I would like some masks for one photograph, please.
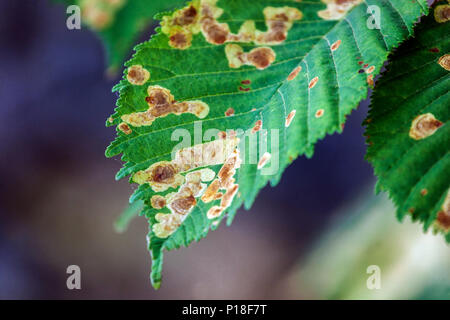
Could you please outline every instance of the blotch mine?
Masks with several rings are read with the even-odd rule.
[[[149,108],[147,111],[128,114],[122,116],[121,118],[123,121],[136,127],[153,125],[152,124],[154,120],[160,117],[164,117],[170,114],[180,115],[186,113],[190,113],[195,115],[201,119],[206,117],[209,112],[209,106],[205,103],[201,101],[195,101],[175,102],[174,98],[168,89],[158,86],[148,86],[148,95],[146,98]]]
[[[339,20],[343,18],[354,6],[363,2],[363,0],[322,0],[323,3],[327,4],[327,8],[318,12],[319,17],[325,20]]]
[[[140,65],[134,65],[128,68],[127,76],[127,80],[133,85],[142,85],[146,83],[150,78],[150,72],[144,68]]]
[[[165,197],[158,195],[153,195],[151,199],[151,206],[156,209],[161,209],[165,207],[166,205],[166,201]]]
[[[225,48],[225,52],[228,62],[230,68],[239,68],[244,65],[250,65],[255,67],[260,70],[263,70],[270,66],[275,60],[276,56],[275,52],[271,48],[267,47],[261,47],[252,49],[249,53],[245,53],[241,46],[236,44],[228,44]]]
[[[450,71],[450,54],[446,54],[439,58],[438,63],[441,67],[448,71]]]
[[[131,128],[127,124],[123,122],[118,125],[118,129],[124,133],[124,134],[128,135],[132,133],[132,132]]]
[[[444,23],[450,20],[450,5],[449,4],[445,4],[436,6],[434,11],[434,15],[436,22],[440,23]]]
[[[413,121],[410,128],[409,135],[412,139],[419,140],[424,139],[434,134],[443,124],[443,123],[435,118],[433,114],[428,113],[417,116]]]

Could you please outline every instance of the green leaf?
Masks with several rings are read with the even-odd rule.
[[[130,181],[142,183],[131,198],[131,202],[141,199],[146,203],[144,213],[150,222],[149,247],[153,259],[151,279],[155,288],[160,285],[164,249],[171,250],[203,238],[225,218],[231,223],[238,208],[244,203],[246,208],[250,207],[260,189],[270,181],[273,186],[277,184],[285,168],[299,155],[312,156],[315,143],[327,134],[342,131],[346,116],[366,97],[372,77],[378,74],[390,51],[411,34],[414,23],[427,9],[426,0],[409,1],[395,0],[356,0],[353,5],[344,5],[348,10],[336,20],[322,19],[330,15],[323,1],[271,1],[267,0],[239,1],[220,1],[216,4],[223,12],[217,11],[212,0],[203,0],[203,4],[211,6],[219,22],[227,24],[234,35],[250,35],[251,42],[241,37],[239,44],[245,53],[236,59],[227,60],[227,52],[230,56],[242,49],[228,43],[216,45],[205,39],[211,18],[207,16],[197,20],[204,24],[204,32],[200,32],[196,23],[171,28],[170,19],[166,18],[162,29],[149,41],[138,45],[134,57],[128,63],[124,78],[115,88],[120,94],[115,114],[107,121],[108,125],[118,126],[118,136],[105,152],[108,158],[122,153],[122,160],[126,162],[117,175],[118,179],[131,175]],[[150,166],[161,161],[171,161],[171,153],[179,141],[170,139],[175,129],[185,129],[193,138],[195,125],[202,125],[203,132],[213,128],[220,131],[235,130],[240,141],[238,148],[244,161],[236,170],[234,177],[239,188],[232,202],[217,218],[209,219],[207,214],[212,207],[220,205],[222,200],[206,202],[197,197],[195,207],[181,220],[181,226],[165,238],[155,235],[155,228],[160,235],[162,225],[155,219],[158,212],[170,213],[168,209],[157,210],[151,207],[151,198],[157,193],[149,183]],[[166,104],[173,113],[163,117],[148,116],[155,110],[155,97],[147,99],[149,86],[151,95],[169,91],[178,102],[191,101],[194,114],[176,113],[174,102]],[[269,15],[287,9],[294,23],[283,25],[287,38],[280,34],[273,35],[280,43],[268,43],[264,12]],[[379,6],[381,17],[381,29],[369,29],[367,25],[369,18],[367,11],[369,5]],[[251,52],[264,52],[265,62],[253,60],[258,69],[252,65]],[[164,168],[177,178],[186,173],[162,163]],[[244,147],[251,137],[257,137],[257,148]],[[209,140],[201,137],[187,145],[198,145]],[[253,134],[247,132],[256,126],[262,120],[261,130]],[[219,163],[207,167],[217,173],[223,166]],[[170,188],[159,193],[164,196],[182,188]],[[255,32],[247,20],[254,20],[260,33]],[[183,50],[174,48],[177,39],[182,39]],[[207,116],[201,112],[203,104],[208,106]],[[259,169],[267,158],[266,152],[271,155],[264,168]],[[226,116],[231,107],[235,115]],[[159,169],[158,179],[166,174]],[[249,152],[257,152],[257,157],[250,156]],[[191,4],[198,9],[198,0]],[[173,16],[179,18],[181,10]],[[156,84],[167,89],[155,88]],[[272,6],[279,9],[265,9]]]
[[[97,0],[55,0],[67,4],[81,5],[82,15],[98,4],[99,13],[104,13],[109,16],[110,22],[101,23],[104,19],[97,15],[97,19],[93,18],[89,19],[82,16],[82,23],[88,26],[99,34],[105,45],[109,64],[110,71],[115,72],[123,63],[128,56],[130,51],[142,32],[156,21],[153,19],[156,14],[164,10],[172,9],[181,5],[186,1],[182,0],[120,0],[115,1],[119,4],[116,9],[112,6],[104,5],[110,2],[114,3],[114,1]]]
[[[371,162],[378,177],[377,190],[388,191],[398,208],[397,214],[400,219],[409,216],[422,222],[425,230],[432,226],[446,234],[446,240],[450,241],[449,226],[450,214],[449,210],[450,194],[449,188],[450,174],[450,127],[449,123],[450,113],[450,77],[449,73],[450,23],[437,23],[432,13],[416,28],[416,36],[402,45],[391,58],[391,62],[379,83],[373,96],[369,115],[366,121],[369,147],[366,158]],[[446,70],[442,65],[445,55],[447,60]]]

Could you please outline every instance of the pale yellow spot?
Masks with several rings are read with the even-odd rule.
[[[341,19],[355,6],[363,2],[363,0],[322,0],[326,5],[327,3],[327,8],[318,12],[318,16],[323,19],[328,20],[337,20]]]
[[[143,112],[139,112],[123,115],[120,119],[136,127],[145,126],[150,126],[156,118],[164,117],[170,114],[180,115],[186,113],[190,113],[195,115],[201,119],[206,117],[209,112],[209,106],[205,103],[201,101],[195,101],[175,102],[173,96],[168,89],[158,86],[148,86],[148,96],[146,100],[149,106],[148,110]]]

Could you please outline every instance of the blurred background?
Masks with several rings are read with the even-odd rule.
[[[371,167],[364,161],[365,145],[361,123],[367,111],[367,100],[349,117],[343,134],[330,136],[318,143],[313,159],[298,158],[286,171],[278,187],[263,189],[250,212],[241,209],[231,227],[222,226],[205,239],[186,248],[166,254],[163,285],[159,291],[152,290],[149,279],[150,259],[146,249],[147,222],[142,218],[134,219],[126,233],[116,234],[113,223],[127,205],[133,187],[125,180],[116,183],[114,176],[121,166],[120,160],[105,159],[104,150],[115,135],[114,129],[104,127],[105,120],[112,113],[117,96],[110,91],[119,78],[105,74],[107,63],[101,41],[87,28],[70,31],[66,28],[66,7],[41,0],[1,0],[0,5],[0,113],[4,125],[0,126],[0,299],[278,299],[409,299],[450,299],[450,251],[443,238],[423,233],[420,226],[396,221],[393,207],[386,197],[372,195],[375,181]],[[68,290],[66,286],[66,267],[73,264],[81,267],[81,290]],[[368,290],[366,268],[377,264],[381,270],[381,290]],[[153,28],[148,28],[141,40],[149,38]]]

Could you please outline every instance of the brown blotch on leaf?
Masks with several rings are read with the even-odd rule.
[[[251,90],[250,88],[245,88],[241,86],[239,88],[240,91],[247,92]]]
[[[231,108],[228,108],[225,112],[225,116],[233,116],[235,112],[233,108],[229,107]]]
[[[265,69],[271,65],[276,59],[276,55],[274,51],[269,47],[261,47],[252,49],[249,53],[244,52],[241,46],[236,44],[228,44],[225,48],[226,55],[230,68],[239,68],[244,65],[248,65],[255,66],[259,70]],[[241,82],[246,85],[251,82],[247,83]]]
[[[320,109],[316,111],[315,116],[317,118],[318,118],[322,117],[324,113],[324,109]]]
[[[331,49],[332,51],[336,51],[339,47],[341,43],[341,40],[337,40],[336,42],[331,45]]]
[[[175,102],[174,98],[168,89],[158,86],[149,86],[147,91],[149,95],[145,98],[150,108],[146,111],[123,115],[122,120],[136,127],[145,126],[150,126],[157,117],[164,117],[170,114],[180,115],[184,113],[190,113],[195,115],[201,119],[207,116],[209,112],[209,106],[201,101],[193,101]]]
[[[327,4],[327,8],[318,12],[318,16],[323,19],[328,20],[339,20],[343,18],[352,8],[364,0],[323,0],[321,1]]]
[[[178,15],[174,18],[173,24],[175,25],[184,26],[189,25],[195,23],[198,16],[197,11],[198,10],[192,5],[188,7],[181,10]]]
[[[132,133],[132,132],[131,128],[127,124],[123,122],[124,123],[119,124],[118,129],[124,133],[124,134],[128,135]]]
[[[176,188],[184,182],[184,177],[179,174],[180,168],[176,165],[166,161],[162,161],[151,165],[147,170],[138,171],[133,177],[133,181],[139,184],[143,184],[148,183],[152,188],[156,192],[161,192],[166,190],[171,187]]]
[[[439,58],[438,63],[441,67],[448,71],[450,71],[450,54],[446,54]]]
[[[251,80],[244,80],[240,82],[242,83],[240,84],[246,85],[250,85],[251,84]]]
[[[287,78],[287,80],[291,81],[295,79],[300,72],[301,72],[302,68],[301,66],[296,66],[298,67],[294,68]]]
[[[309,88],[310,89],[311,89],[316,85],[319,80],[319,76],[318,78],[317,76],[311,80],[308,86]]]
[[[435,53],[439,53],[440,51],[440,49],[436,47],[432,47],[434,48],[429,49],[429,51]]]
[[[128,68],[127,76],[127,79],[131,84],[136,85],[142,85],[146,83],[150,78],[150,74],[149,71],[144,68],[140,65],[134,65]]]
[[[424,188],[424,189],[421,190],[420,193],[422,196],[426,196],[428,194],[428,190]]]
[[[165,207],[166,205],[166,201],[165,197],[158,195],[153,195],[151,199],[151,206],[156,209],[161,209]]]
[[[248,54],[247,58],[249,62],[257,68],[257,69],[262,70],[268,67],[269,66],[274,62],[276,57],[275,53],[271,48],[267,47],[262,47],[260,48],[256,48],[250,51]]]
[[[434,10],[434,15],[436,22],[440,23],[444,23],[450,20],[450,5],[446,4],[442,4],[444,5],[438,5]]]
[[[413,121],[410,128],[409,135],[412,139],[419,140],[426,138],[434,134],[443,124],[443,123],[435,118],[433,114],[428,113],[417,116]]]

